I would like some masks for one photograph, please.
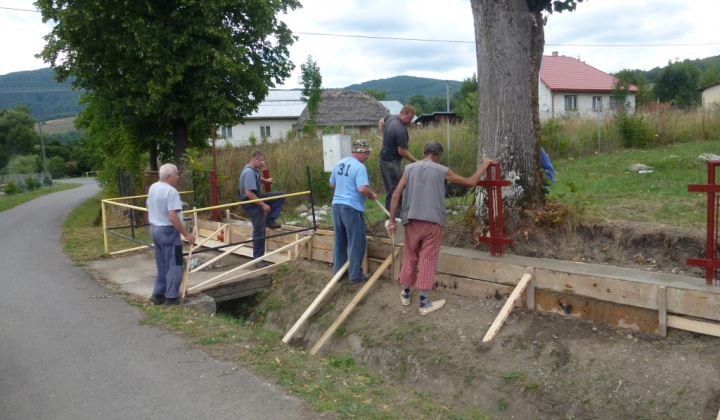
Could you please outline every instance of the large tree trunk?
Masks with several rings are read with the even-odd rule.
[[[478,163],[486,156],[501,163],[502,177],[513,184],[503,189],[503,201],[506,209],[518,209],[531,207],[542,201],[539,143],[538,80],[544,42],[543,20],[540,13],[531,13],[525,0],[471,0],[475,26],[477,58],[478,64],[477,70],[479,110]],[[481,189],[478,202],[478,216],[485,216],[484,200],[486,191]]]
[[[187,121],[183,118],[179,117],[175,117],[173,120],[173,124],[172,131],[173,129],[174,152],[175,163],[178,168],[184,168],[184,165],[181,159],[189,146],[188,129]]]

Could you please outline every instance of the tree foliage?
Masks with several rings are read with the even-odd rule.
[[[39,143],[39,135],[34,131],[35,119],[31,116],[29,108],[25,106],[17,106],[12,109],[0,108],[0,168],[5,167],[14,155],[26,155],[34,152],[36,147]]]
[[[288,27],[276,18],[276,14],[301,6],[297,0],[250,0],[240,3],[230,0],[201,1],[183,0],[152,2],[131,1],[59,0],[38,0],[36,4],[45,22],[52,20],[57,24],[45,38],[47,43],[40,56],[54,67],[58,82],[75,76],[74,87],[92,92],[88,102],[99,105],[92,115],[98,118],[114,117],[113,125],[122,123],[127,134],[141,138],[145,146],[152,147],[154,143],[150,138],[172,139],[175,162],[179,162],[190,142],[203,144],[212,125],[233,125],[255,110],[270,89],[288,77],[293,67],[289,59],[288,47],[295,41]],[[205,136],[189,137],[198,126],[205,130]]]
[[[386,96],[386,90],[382,89],[377,89],[363,88],[361,91],[368,94],[376,99],[376,100],[381,101],[385,100]]]
[[[311,54],[305,63],[301,65],[301,74],[299,82],[303,85],[301,95],[301,99],[307,103],[309,117],[308,123],[313,129],[317,124],[317,117],[320,103],[322,100],[322,78],[319,67],[316,62],[312,60]]]
[[[625,69],[613,75],[618,79],[613,90],[613,97],[621,103],[625,103],[631,85],[637,86],[638,90],[635,96],[636,107],[639,108],[643,107],[646,102],[650,102],[654,100],[652,91],[647,80],[642,72],[637,70],[629,70]]]
[[[700,103],[701,94],[697,90],[700,77],[700,69],[695,65],[688,62],[670,62],[660,73],[655,79],[654,92],[661,102],[674,100],[677,106],[694,106]]]

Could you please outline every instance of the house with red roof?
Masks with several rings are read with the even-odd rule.
[[[605,113],[614,112],[622,105],[615,100],[612,95],[617,79],[613,76],[595,68],[575,58],[558,55],[558,51],[549,56],[544,55],[541,63],[539,83],[539,113],[541,119],[559,117],[569,113],[577,113],[581,115],[595,115],[599,112]],[[638,90],[636,86],[631,85],[626,100],[629,112],[634,112],[635,106],[635,95]]]

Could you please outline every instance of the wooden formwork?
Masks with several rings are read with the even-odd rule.
[[[702,279],[607,266],[509,255],[494,258],[487,252],[474,250],[443,247],[440,252],[435,279],[435,289],[463,296],[507,300],[529,267],[534,267],[532,282],[515,303],[515,307],[528,307],[535,310],[597,322],[664,336],[667,327],[679,328],[711,335],[720,335],[720,288],[705,285]],[[332,263],[333,236],[331,231],[317,230],[307,245],[296,251],[295,257]],[[391,251],[390,239],[369,237],[364,272],[373,273],[381,266]],[[231,224],[223,241],[227,242],[250,237],[252,227]],[[297,241],[296,234],[267,239],[267,250],[271,251]],[[200,221],[199,231],[210,233],[217,229],[218,222]],[[379,278],[391,279],[392,267],[385,266]],[[247,256],[251,256],[251,246],[240,248]],[[216,246],[223,242],[208,240],[207,245]],[[283,230],[300,230],[289,226],[283,226]],[[395,264],[402,262],[402,251]]]

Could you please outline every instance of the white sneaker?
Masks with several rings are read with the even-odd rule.
[[[410,301],[410,297],[406,298],[404,296],[404,292],[401,292],[401,301],[402,305],[407,306],[409,306],[411,302]]]
[[[438,301],[432,302],[431,303],[432,306],[427,307],[419,308],[419,312],[421,315],[425,315],[439,309],[443,307],[445,303],[444,299]]]

